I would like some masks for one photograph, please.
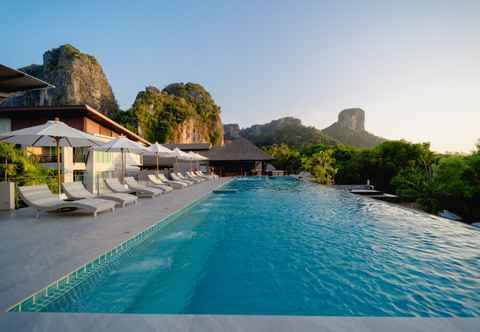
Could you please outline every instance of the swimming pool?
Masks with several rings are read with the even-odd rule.
[[[336,190],[298,181],[287,177],[271,178],[236,178],[225,188],[238,189],[237,193],[213,194],[176,217],[118,260],[108,265],[94,278],[64,295],[60,299],[46,307],[42,311],[67,312],[136,313],[316,315],[355,316],[464,316],[480,316],[480,232],[475,228],[422,214]]]

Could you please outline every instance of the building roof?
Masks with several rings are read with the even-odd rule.
[[[226,141],[224,147],[214,147],[209,151],[199,153],[205,156],[212,161],[265,161],[274,160],[274,158],[266,153],[260,149],[247,139],[241,137],[234,140]]]
[[[5,99],[19,92],[36,89],[49,88],[54,86],[50,84],[27,74],[18,70],[0,64],[0,102]]]
[[[195,151],[206,150],[210,150],[212,144],[208,143],[192,143],[190,144],[161,144],[164,146],[172,150],[176,148],[177,148],[183,151]]]
[[[108,128],[109,128],[122,135],[145,144],[150,144],[150,142],[137,134],[124,127],[108,117],[88,105],[82,105],[48,106],[20,107],[0,107],[0,117],[3,115],[18,115],[23,114],[27,116],[42,114],[51,117],[59,117],[61,121],[63,116],[85,116]]]

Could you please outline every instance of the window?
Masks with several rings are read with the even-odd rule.
[[[74,170],[73,173],[73,179],[74,181],[78,181],[83,182],[85,175],[85,171]]]
[[[9,118],[0,118],[0,133],[8,132],[11,131],[11,119]]]
[[[87,162],[88,154],[88,147],[73,147],[73,162],[78,163],[85,163]]]
[[[56,147],[42,147],[41,149],[41,153],[38,157],[38,162],[43,163],[56,163],[57,159],[56,154]],[[62,149],[60,149],[60,160],[62,160],[62,158],[61,153]]]
[[[94,150],[95,156],[95,161],[99,163],[111,163],[112,161],[112,154],[111,152],[95,151]]]

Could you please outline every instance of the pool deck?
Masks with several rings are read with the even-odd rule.
[[[222,178],[213,182],[204,182],[191,187],[152,199],[144,198],[139,200],[138,206],[117,209],[114,214],[108,212],[100,214],[95,220],[91,215],[76,213],[70,215],[43,213],[37,221],[31,209],[22,209],[13,214],[0,211],[0,310],[3,311],[20,300],[98,256],[169,215],[187,206],[206,195],[226,182],[229,178]],[[410,318],[322,317],[216,315],[147,315],[125,314],[31,313],[9,313],[1,312],[0,317],[0,331],[140,331],[357,331],[477,331],[480,324],[480,318]]]
[[[29,208],[19,209],[13,214],[6,212],[0,212],[0,311],[5,309],[63,276],[152,225],[157,223],[163,218],[203,197],[226,182],[230,178],[221,178],[216,180],[207,181],[153,198],[140,198],[137,206],[129,205],[124,208],[117,208],[114,213],[108,212],[101,213],[94,219],[92,214],[76,213],[43,213],[36,220],[34,211]]]

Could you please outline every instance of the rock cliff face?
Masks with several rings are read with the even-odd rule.
[[[314,127],[304,126],[299,119],[291,117],[280,118],[263,125],[255,125],[241,130],[240,135],[248,139],[258,146],[267,146],[275,144],[286,144],[295,148],[301,148],[313,144],[337,144],[338,142],[323,133]]]
[[[109,116],[113,116],[119,109],[118,105],[106,76],[101,66],[93,56],[81,52],[73,46],[67,44],[45,52],[43,56],[43,65],[31,65],[20,69],[20,70],[56,86],[50,89],[28,92],[22,95],[7,99],[2,106],[50,106],[80,104],[88,104],[103,113]]]
[[[115,118],[119,122],[153,142],[166,143],[210,143],[217,146],[223,144],[223,128],[220,116],[220,108],[209,94],[201,85],[192,83],[175,83],[169,85],[162,91],[155,87],[148,87],[143,91],[139,92],[131,109],[126,112],[119,112]]]
[[[342,127],[357,131],[361,131],[365,130],[365,113],[363,109],[357,108],[349,108],[351,109],[346,109],[340,112],[338,116],[338,124]]]
[[[326,128],[322,130],[322,132],[345,145],[368,148],[373,147],[386,141],[385,139],[374,135],[365,130],[365,111],[359,108],[349,108],[351,109],[346,109],[340,112],[338,117],[338,121]]]
[[[282,118],[263,125],[256,125],[240,130],[240,135],[261,146],[266,146],[274,144],[286,144],[295,148],[300,148],[314,144],[319,144],[334,145],[339,144],[348,145],[356,147],[372,147],[386,141],[386,139],[373,135],[365,130],[365,113],[362,109],[356,108],[342,110],[338,117],[338,121],[327,128],[320,130],[313,127],[304,126],[299,119],[288,117]],[[232,128],[225,128],[226,135]]]

